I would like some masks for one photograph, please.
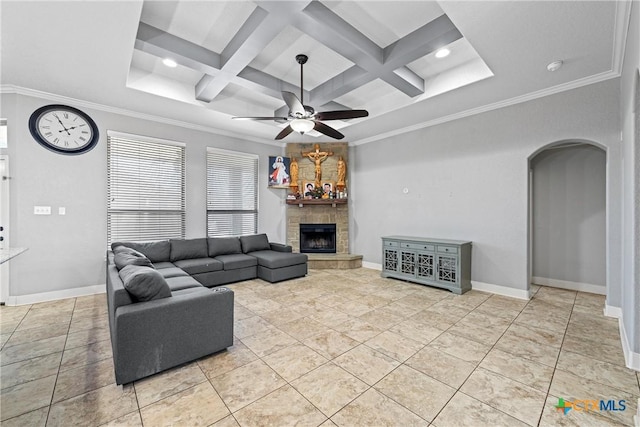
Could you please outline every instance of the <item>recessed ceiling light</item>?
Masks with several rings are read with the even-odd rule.
[[[177,64],[174,60],[169,58],[166,58],[162,61],[165,66],[173,68],[177,66]]]
[[[547,69],[549,72],[553,72],[558,70],[559,69],[563,66],[563,62],[562,60],[558,60],[552,62],[547,65]]]
[[[450,50],[446,48],[443,48],[439,50],[435,53],[436,58],[443,58],[449,55],[450,54]]]

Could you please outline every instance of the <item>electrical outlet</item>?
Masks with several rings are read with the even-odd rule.
[[[51,207],[49,206],[34,206],[34,215],[51,215]]]
[[[58,214],[61,215],[66,215],[66,208],[64,207],[59,207],[58,210]]]

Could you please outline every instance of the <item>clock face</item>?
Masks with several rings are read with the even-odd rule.
[[[72,107],[61,105],[50,105],[37,109],[31,116],[29,122],[29,128],[34,139],[46,148],[59,154],[80,154],[90,150],[98,143],[99,133],[96,124],[90,117],[83,112]]]

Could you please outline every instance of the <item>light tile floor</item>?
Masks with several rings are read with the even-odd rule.
[[[3,426],[121,426],[202,425],[227,426],[387,426],[542,426],[632,425],[640,393],[638,373],[625,368],[616,319],[603,317],[604,296],[535,286],[535,295],[529,302],[475,291],[458,296],[446,291],[380,277],[379,272],[363,268],[355,270],[312,270],[307,277],[276,284],[255,280],[229,285],[235,292],[235,344],[227,350],[125,386],[115,385],[104,294],[45,303],[0,309],[0,369],[1,391],[0,420]],[[583,399],[626,401],[625,411],[569,411],[566,415],[555,408],[560,397],[568,401]]]

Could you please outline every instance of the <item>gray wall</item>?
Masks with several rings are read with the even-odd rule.
[[[392,234],[405,234],[473,241],[472,258],[472,280],[522,290],[529,289],[528,237],[528,158],[544,147],[558,141],[576,139],[594,141],[607,147],[609,167],[607,173],[608,189],[620,187],[619,176],[610,172],[619,170],[618,80],[614,79],[596,84],[412,132],[354,147],[350,156],[351,164],[352,252],[364,255],[364,262],[381,263],[381,236]],[[619,200],[607,198],[607,202],[612,218],[619,218]],[[620,236],[614,230],[607,238],[619,244]],[[402,188],[410,191],[405,195]]]
[[[36,143],[29,133],[27,124],[30,114],[40,106],[60,102],[16,94],[2,96],[2,116],[8,118],[9,147],[7,151],[12,165],[10,235],[12,246],[29,247],[28,251],[11,261],[10,278],[10,296],[20,296],[105,284],[106,216],[106,146],[107,130],[111,130],[177,141],[186,143],[186,237],[206,236],[206,146],[258,154],[260,174],[259,185],[259,231],[267,233],[272,240],[284,241],[283,190],[267,189],[268,155],[282,154],[282,148],[184,128],[75,105],[93,117],[100,129],[100,141],[92,151],[80,156],[65,156],[50,152]],[[52,216],[34,216],[33,205],[52,206]],[[66,206],[66,216],[57,215],[59,206]]]
[[[587,144],[573,147],[547,149],[536,155],[531,162],[533,178],[532,200],[533,210],[533,276],[542,278],[574,282],[602,286],[603,293],[606,282],[606,208],[606,153],[601,149]]]
[[[636,369],[640,369],[640,219],[640,105],[640,88],[638,88],[638,70],[640,66],[640,6],[639,2],[633,2],[620,87],[621,97],[620,109],[621,117],[623,156],[623,196],[623,251],[622,255],[624,266],[622,277],[622,310],[624,326],[630,349],[636,353]]]

